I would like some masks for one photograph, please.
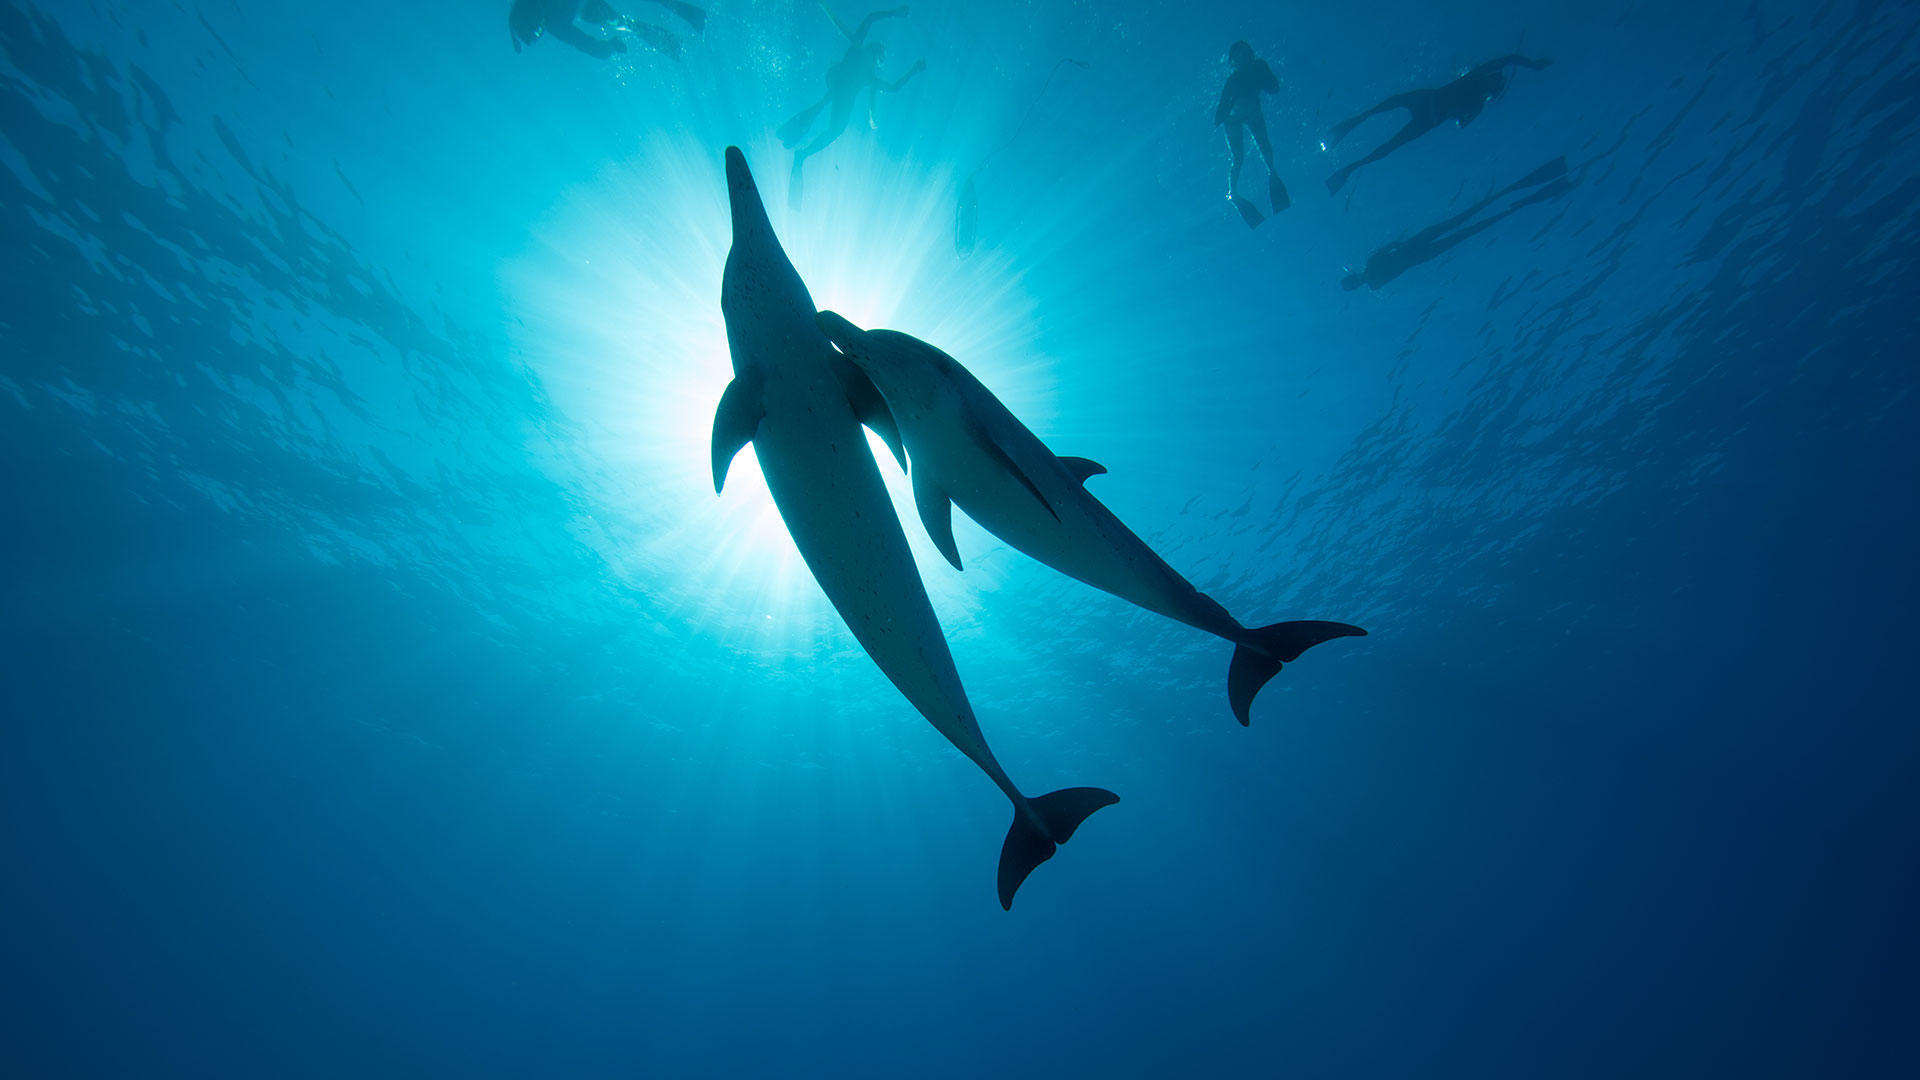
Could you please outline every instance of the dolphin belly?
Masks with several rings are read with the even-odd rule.
[[[843,401],[814,401],[806,412],[770,412],[753,442],[772,497],[801,555],[831,603],[868,654],[905,697],[963,753],[996,774],[949,651],[862,430]]]

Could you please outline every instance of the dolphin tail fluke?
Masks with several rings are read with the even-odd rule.
[[[1228,673],[1229,700],[1235,716],[1244,727],[1250,725],[1250,707],[1256,695],[1282,668],[1284,663],[1295,661],[1306,649],[1338,637],[1367,635],[1366,630],[1348,624],[1324,621],[1290,621],[1247,630],[1248,640],[1237,645]]]
[[[1017,808],[1003,847],[998,872],[998,890],[1003,909],[1010,910],[1015,892],[1035,868],[1052,857],[1058,845],[1067,842],[1081,823],[1096,810],[1118,802],[1120,797],[1109,791],[1089,786],[1059,790],[1028,801],[1035,814],[1045,825],[1045,833]]]

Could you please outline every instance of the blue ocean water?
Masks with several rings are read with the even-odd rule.
[[[8,1076],[1907,1076],[1920,1066],[1920,804],[1915,672],[1920,8],[1881,2],[1278,5],[924,1],[875,27],[887,79],[927,66],[810,162],[797,210],[776,127],[815,99],[845,43],[817,3],[712,0],[700,33],[653,4],[631,9],[680,39],[678,60],[640,44],[603,61],[548,37],[516,52],[502,3],[8,3],[0,7],[0,713],[0,1067]],[[961,360],[1057,451],[1103,462],[1090,488],[1191,580],[1249,623],[1324,617],[1369,628],[1289,664],[1240,728],[1225,702],[1226,644],[1066,579],[959,519],[963,574],[934,551],[893,463],[881,464],[988,742],[1029,792],[1092,783],[1120,793],[1000,910],[993,879],[1008,803],[880,676],[798,559],[748,450],[717,498],[708,475],[708,428],[731,371],[718,291],[730,237],[721,151],[741,146],[819,306],[926,338]],[[1250,231],[1225,198],[1227,148],[1211,117],[1234,39],[1248,40],[1279,77],[1265,111],[1293,206]],[[1325,178],[1394,133],[1386,116],[1321,149],[1340,118],[1515,50],[1540,58],[1467,126],[1444,125],[1326,192]],[[1374,288],[1340,284],[1392,242],[1459,241]],[[1559,157],[1567,176],[1426,233]],[[971,180],[978,232],[961,258],[955,216]]]

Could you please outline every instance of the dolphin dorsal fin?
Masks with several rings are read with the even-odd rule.
[[[721,492],[732,459],[754,436],[765,412],[760,379],[754,375],[741,375],[730,382],[723,394],[716,413],[711,444],[713,478],[716,495]]]
[[[1105,466],[1088,458],[1073,456],[1061,456],[1059,459],[1076,481],[1084,485],[1085,481],[1092,475],[1104,474],[1108,472]]]
[[[950,497],[930,479],[924,468],[918,468],[912,471],[912,485],[916,508],[925,529],[937,548],[957,570],[964,570],[952,530]]]

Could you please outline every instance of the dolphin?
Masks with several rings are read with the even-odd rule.
[[[1057,456],[961,364],[930,344],[895,330],[862,330],[834,312],[820,312],[817,321],[824,334],[873,382],[891,409],[911,460],[912,488],[919,516],[933,542],[957,570],[963,567],[952,533],[951,508],[956,502],[969,517],[1013,547],[1067,575],[1144,608],[1228,640],[1236,646],[1228,671],[1228,702],[1241,725],[1249,725],[1253,697],[1282,667],[1311,647],[1336,637],[1366,635],[1362,628],[1338,622],[1294,621],[1248,628],[1176,572],[1083,486],[1088,477],[1108,470],[1086,458]]]
[[[724,270],[721,304],[735,376],[723,394],[715,419],[711,449],[715,491],[720,493],[732,458],[750,441],[777,507],[797,548],[836,611],[883,673],[928,721],[992,780],[1013,803],[1014,817],[1001,852],[997,883],[1001,906],[1009,910],[1017,887],[1094,811],[1117,802],[1119,796],[1097,787],[1068,788],[1033,798],[1024,797],[996,761],[979,728],[861,426],[873,427],[904,462],[897,429],[884,401],[867,377],[836,351],[814,323],[815,304],[772,229],[756,184],[741,151],[730,146],[725,153],[734,240]]]

